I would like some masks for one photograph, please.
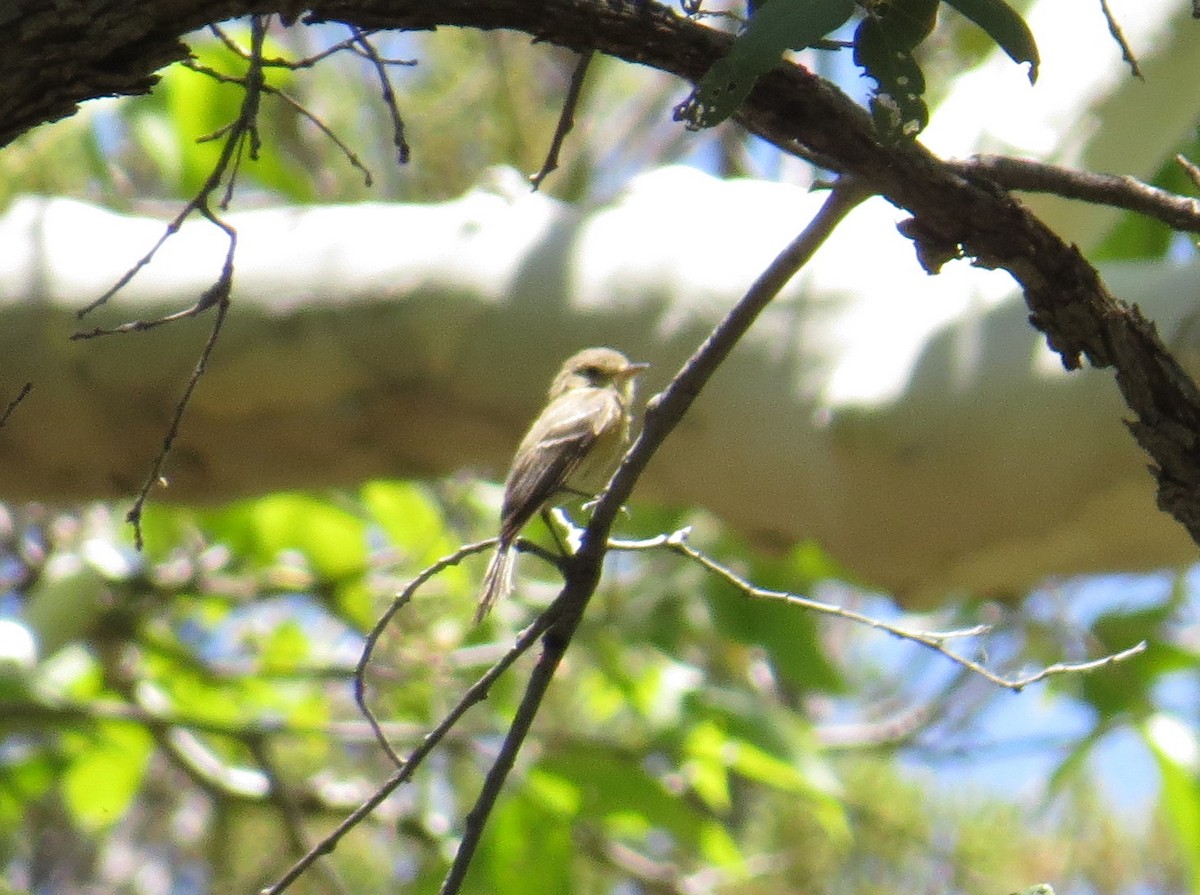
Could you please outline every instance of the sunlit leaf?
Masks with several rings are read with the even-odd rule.
[[[1039,64],[1039,52],[1033,35],[1024,19],[1003,0],[944,0],[951,6],[978,25],[1018,64],[1030,63],[1028,75],[1031,83],[1036,81]]]
[[[77,823],[86,830],[96,832],[107,828],[123,817],[130,803],[139,790],[153,746],[153,739],[145,729],[127,724],[105,724],[96,726],[96,739],[72,761],[63,776],[61,785],[65,803]]]
[[[549,809],[566,817],[574,816],[578,812],[582,802],[582,797],[577,783],[540,767],[531,770],[526,781],[527,792]]]
[[[773,0],[761,7],[751,19],[744,32],[736,38],[729,54],[715,62],[698,84],[692,95],[676,112],[691,130],[711,127],[733,115],[751,91],[758,78],[779,63],[783,50],[807,48],[849,20],[855,9],[854,0]]]
[[[394,544],[416,554],[421,562],[432,561],[453,548],[455,542],[447,536],[447,528],[438,505],[421,485],[413,482],[380,480],[370,482],[362,486],[360,493],[364,506]]]
[[[925,78],[912,52],[929,34],[935,23],[939,0],[895,0],[877,8],[872,7],[857,29],[854,41],[854,60],[878,84],[869,103],[877,130],[887,138],[913,138],[927,125],[929,114],[924,98]]]
[[[688,783],[696,794],[714,811],[723,812],[730,808],[731,800],[726,755],[727,741],[722,732],[712,724],[703,723],[694,727],[685,739],[684,751],[687,758],[682,769]]]
[[[570,826],[561,822],[556,813],[523,792],[515,792],[501,800],[493,811],[480,848],[477,872],[486,872],[488,877],[487,891],[499,895],[527,895],[533,889],[540,893],[570,895],[574,891],[571,870],[574,847]]]
[[[309,635],[296,620],[289,620],[273,628],[263,642],[260,655],[264,664],[274,670],[282,670],[295,668],[310,658],[312,649]]]
[[[360,518],[326,500],[305,494],[277,493],[255,500],[244,502],[207,516],[207,526],[216,540],[224,541],[237,553],[249,555],[265,566],[277,562],[282,551],[293,550],[303,555],[317,574],[325,579],[335,580],[359,572],[365,567],[367,555],[366,523]]]
[[[1171,833],[1180,845],[1179,851],[1189,866],[1191,874],[1191,892],[1200,891],[1200,776],[1200,744],[1194,730],[1177,719],[1157,714],[1141,725],[1142,733],[1157,762],[1160,778],[1161,798]]]

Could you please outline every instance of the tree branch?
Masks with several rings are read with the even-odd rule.
[[[1130,176],[1103,174],[1074,170],[1032,160],[993,155],[980,155],[965,161],[949,161],[946,166],[970,179],[981,179],[1008,190],[1055,194],[1065,198],[1126,209],[1160,221],[1175,230],[1200,233],[1200,200],[1178,195],[1144,183]]]
[[[947,631],[918,630],[890,623],[851,609],[786,592],[758,587],[687,543],[688,530],[684,529],[671,534],[641,542],[615,542],[610,546],[614,549],[631,549],[640,550],[665,547],[696,562],[749,597],[757,599],[777,600],[823,614],[847,620],[889,633],[897,637],[926,647],[996,686],[1018,692],[1033,684],[1054,676],[1089,672],[1125,661],[1145,651],[1148,643],[1142,641],[1124,650],[1089,661],[1073,663],[1056,663],[1029,674],[1011,678],[998,675],[980,663],[951,649],[947,644],[952,641],[976,637],[989,632],[991,627],[984,625]]]

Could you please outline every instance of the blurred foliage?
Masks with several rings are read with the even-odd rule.
[[[433,201],[457,197],[477,183],[483,168],[505,164],[531,174],[542,165],[577,57],[547,44],[530,49],[529,38],[506,32],[479,33],[455,29],[431,34],[375,34],[371,38],[380,57],[394,63],[386,67],[413,152],[410,164],[398,164],[391,123],[374,66],[346,49],[297,70],[276,66],[266,68],[267,83],[291,99],[264,95],[260,158],[242,162],[238,206],[258,203],[381,200]],[[220,150],[221,140],[208,138],[237,117],[241,86],[182,65],[164,68],[159,85],[150,95],[86,104],[74,118],[34,130],[7,147],[0,159],[0,207],[21,191],[73,195],[127,208],[194,194]],[[685,141],[668,115],[675,84],[664,75],[597,58],[585,83],[575,137],[564,145],[559,168],[542,189],[570,200],[603,193],[614,185],[595,175],[597,167],[630,171],[695,150],[696,140]],[[282,28],[275,24],[267,40],[267,57],[304,64],[350,39],[347,28],[336,26]],[[248,63],[212,34],[201,32],[190,41],[196,64],[226,79],[244,77]],[[248,43],[248,28],[231,23],[223,31],[241,47]],[[371,173],[372,185],[348,158],[348,152]],[[343,142],[343,150],[314,120]]]
[[[951,742],[981,736],[988,705],[1011,694],[984,693],[933,656],[864,628],[745,598],[676,554],[642,549],[617,552],[491,820],[466,888],[477,893],[560,892],[1015,891],[1043,878],[1062,890],[1117,891],[1145,872],[1138,857],[1153,839],[1159,868],[1180,892],[1187,872],[1171,837],[1121,823],[1097,800],[1087,756],[1097,737],[1065,742],[1071,768],[1043,798],[1013,800],[993,790],[938,783],[962,762]],[[353,703],[351,682],[366,631],[410,577],[442,556],[490,534],[499,494],[492,484],[380,482],[329,495],[280,493],[208,511],[150,506],[145,554],[136,554],[119,512],[101,505],[71,514],[14,506],[0,518],[0,557],[9,615],[55,649],[22,658],[10,632],[1,641],[0,852],[19,888],[57,891],[247,891],[272,883],[317,838],[369,796],[391,770]],[[519,593],[478,628],[469,623],[485,555],[478,554],[432,578],[397,615],[376,648],[367,677],[369,700],[401,754],[414,747],[557,590],[552,569],[523,557]],[[295,891],[324,891],[332,873],[351,891],[381,891],[399,879],[415,892],[435,890],[534,659],[527,655],[467,714],[416,777],[338,846],[325,870],[310,869]],[[1180,607],[1178,590],[1157,607],[1101,613],[1078,633],[1106,650],[1146,635],[1171,658],[1075,679],[1061,679],[1057,695],[1091,709],[1095,731],[1142,730],[1165,773],[1168,829],[1187,838],[1196,784],[1169,756],[1154,725],[1156,680],[1186,667],[1165,626]],[[846,584],[821,583],[834,568],[813,546],[767,558],[704,516],[635,505],[624,534],[692,528],[691,543],[758,582],[887,613],[882,600]],[[996,661],[1053,649],[1035,611],[1000,622]],[[36,613],[47,592],[60,602],[85,593],[83,617]],[[38,842],[86,842],[46,863]],[[962,620],[919,616],[904,623],[939,628]],[[907,728],[894,720],[916,705],[923,720]]]

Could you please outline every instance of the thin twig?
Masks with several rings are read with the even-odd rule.
[[[278,895],[291,885],[318,857],[332,852],[343,837],[368,816],[398,787],[410,778],[424,759],[440,742],[470,708],[485,699],[492,684],[522,655],[535,643],[557,618],[552,606],[519,635],[513,646],[467,690],[455,705],[434,728],[430,730],[403,763],[379,789],[289,869],[278,882],[262,891],[261,895]]]
[[[535,718],[555,673],[576,631],[590,591],[594,590],[596,581],[584,582],[570,579],[558,599],[539,617],[552,619],[543,638],[543,651],[530,675],[525,691],[499,751],[490,767],[474,804],[464,819],[463,833],[453,861],[439,890],[439,895],[455,895],[460,889],[482,836],[487,820]]]
[[[496,544],[497,538],[491,538],[484,541],[464,546],[421,571],[394,599],[366,636],[363,649],[354,673],[354,697],[357,705],[371,727],[379,744],[397,767],[403,766],[405,761],[394,751],[377,718],[366,702],[366,670],[378,641],[398,611],[410,601],[417,590],[434,576],[449,567],[456,565],[468,556],[481,552]]]
[[[220,219],[204,204],[197,207],[201,215],[223,231],[229,239],[225,261],[217,281],[199,297],[195,304],[182,310],[151,320],[134,320],[111,327],[96,327],[90,330],[74,332],[69,338],[73,341],[89,339],[109,335],[146,331],[187,318],[194,317],[214,307],[228,302],[232,287],[233,263],[237,242],[237,233],[233,227]]]
[[[1184,197],[1147,184],[1130,176],[1088,173],[1036,161],[991,155],[980,155],[965,161],[947,161],[945,166],[969,179],[983,178],[1007,189],[1029,192],[1049,193],[1071,199],[1126,209],[1158,220],[1179,231],[1200,232],[1200,200]]]
[[[0,416],[0,429],[4,426],[17,407],[26,397],[30,393],[32,386],[32,382],[26,382],[21,389],[17,396],[10,401],[6,408]]]
[[[75,313],[79,320],[107,302],[151,262],[163,244],[180,229],[186,219],[197,212],[230,235],[234,228],[218,220],[211,210],[209,201],[241,151],[242,142],[249,135],[252,142],[251,155],[257,154],[257,131],[254,119],[258,112],[260,95],[266,86],[262,76],[261,52],[266,30],[266,18],[253,17],[252,44],[249,69],[246,76],[238,80],[246,90],[237,118],[222,130],[228,134],[217,161],[196,194],[168,225],[164,233],[145,255],[130,268],[110,289]],[[142,323],[138,326],[76,334],[71,338],[84,338],[100,335],[144,329],[185,316],[190,316],[216,303],[215,297],[223,290],[220,279],[205,295],[189,313],[170,315],[157,322]],[[228,255],[221,279],[231,278],[231,268]]]
[[[1110,8],[1107,0],[1100,0],[1101,8],[1111,35],[1117,43],[1121,50],[1123,60],[1129,65],[1132,75],[1140,80],[1144,81],[1145,79],[1137,60],[1120,26]]]
[[[258,160],[261,147],[261,138],[258,127],[258,115],[265,83],[265,76],[262,62],[264,41],[269,20],[269,16],[252,16],[250,53],[245,78],[245,90],[235,129],[230,133],[234,148],[226,182],[225,191],[219,206],[223,210],[227,210],[232,198],[243,158],[247,155],[253,162]]]
[[[306,834],[303,812],[290,788],[285,784],[267,741],[254,737],[246,742],[247,747],[269,784],[267,796],[276,809],[283,826],[286,839],[294,855],[303,856],[312,848]],[[328,860],[316,863],[316,869],[323,877],[327,889],[337,895],[349,895],[349,888]]]
[[[545,159],[539,171],[529,177],[533,192],[537,191],[545,178],[558,168],[560,152],[566,137],[574,127],[574,116],[587,72],[594,55],[594,51],[588,50],[580,54],[575,65],[553,137]]]
[[[400,591],[366,636],[363,649],[354,673],[354,700],[374,733],[377,741],[394,764],[401,766],[404,762],[394,750],[376,715],[366,702],[366,671],[379,639],[398,611],[410,602],[418,589],[442,571],[461,562],[466,557],[483,551],[495,546],[498,538],[489,539],[463,546],[424,569]],[[514,548],[521,552],[533,553],[556,567],[561,568],[562,556],[553,553],[532,542],[519,538],[514,544]]]
[[[393,130],[393,142],[398,152],[398,160],[401,165],[407,164],[410,157],[410,148],[405,137],[405,127],[386,68],[386,62],[381,58],[365,33],[356,26],[351,26],[350,30],[361,52],[373,66],[380,84],[382,98],[391,118]]]
[[[76,318],[81,319],[99,307],[105,304],[118,292],[122,289],[146,266],[151,262],[163,244],[179,230],[184,222],[197,208],[198,200],[192,199],[167,226],[164,232],[150,250],[119,278],[117,282],[101,295],[76,312]],[[71,338],[79,338],[78,333]]]
[[[1147,648],[1147,642],[1143,641],[1125,650],[1086,662],[1054,664],[1034,673],[1018,678],[1006,678],[991,671],[980,663],[950,649],[946,644],[950,640],[980,636],[992,630],[988,625],[939,632],[914,629],[890,623],[854,610],[787,592],[758,587],[687,543],[689,529],[682,529],[671,534],[643,541],[613,542],[612,549],[641,550],[664,547],[693,560],[749,597],[780,601],[823,614],[848,620],[885,632],[935,651],[954,663],[998,686],[1017,692],[1032,684],[1055,675],[1082,673],[1113,665],[1139,654]]]
[[[328,47],[312,55],[293,60],[279,57],[264,57],[261,64],[266,68],[280,68],[294,71],[311,68],[323,60],[343,52],[350,52],[362,58],[368,58],[358,46],[358,38],[353,36]],[[234,54],[245,60],[250,58],[250,53],[230,37],[217,25],[210,25],[209,30]],[[414,59],[398,59],[387,57],[377,57],[384,65],[412,67],[419,63]],[[371,37],[378,33],[378,29],[360,29],[363,36]]]
[[[251,42],[248,71],[244,79],[245,92],[238,116],[228,130],[220,155],[199,191],[169,225],[154,247],[121,278],[115,286],[78,313],[80,318],[106,302],[151,261],[164,242],[179,229],[186,218],[195,211],[225,233],[229,241],[226,257],[216,283],[203,293],[192,307],[151,321],[135,321],[113,328],[101,328],[74,334],[72,339],[145,330],[199,314],[215,306],[217,311],[209,336],[178,403],[160,449],[126,519],[133,526],[137,550],[143,548],[142,513],[150,492],[162,479],[162,471],[179,432],[183,416],[213,352],[229,309],[237,240],[236,230],[213,213],[210,203],[213,193],[227,180],[220,207],[225,209],[230,201],[243,153],[257,159],[260,144],[256,121],[265,84],[262,65],[262,53],[269,17],[256,16],[251,18]]]
[[[143,535],[141,525],[143,511],[150,492],[162,479],[162,470],[178,435],[185,411],[197,386],[207,369],[208,362],[215,347],[230,306],[228,290],[232,274],[233,256],[236,243],[236,234],[231,233],[231,241],[222,278],[224,291],[217,303],[217,313],[208,337],[176,408],[161,447],[153,463],[150,471],[126,516],[126,521],[133,526],[136,549],[140,551],[143,547]]]
[[[1177,154],[1174,160],[1178,163],[1194,186],[1200,189],[1200,167],[1181,154]]]
[[[285,91],[265,83],[260,87],[264,93],[277,97],[316,127],[343,155],[349,164],[363,174],[365,187],[373,186],[373,176],[370,171],[353,150],[322,119]],[[197,73],[202,74],[218,82],[245,86],[246,78],[220,72],[191,60],[185,60],[179,64]],[[232,124],[225,126],[212,134],[198,139],[203,140],[212,138],[231,128]]]

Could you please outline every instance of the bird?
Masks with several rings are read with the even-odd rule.
[[[629,444],[635,377],[650,364],[632,361],[613,348],[595,347],[578,351],[565,361],[549,387],[547,403],[520,442],[506,478],[497,546],[486,570],[474,620],[481,623],[495,603],[512,592],[516,556],[515,541],[526,524],[562,492],[591,495],[604,486]]]

